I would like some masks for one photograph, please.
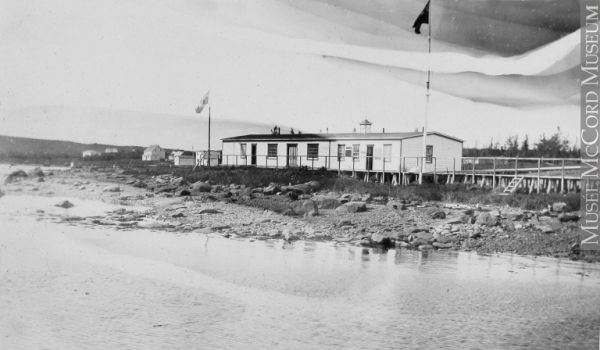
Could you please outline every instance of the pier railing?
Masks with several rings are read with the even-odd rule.
[[[523,177],[522,186],[528,186],[529,190],[538,192],[548,189],[564,191],[579,190],[581,161],[577,158],[536,158],[502,157],[409,157],[395,158],[364,154],[347,156],[329,155],[226,155],[222,156],[221,166],[252,166],[277,169],[295,167],[304,167],[314,170],[323,168],[330,171],[336,171],[340,174],[350,174],[356,177],[364,177],[365,181],[387,182],[404,185],[417,182],[420,176],[426,176],[436,183],[453,183],[457,182],[492,187],[503,186],[514,177]]]

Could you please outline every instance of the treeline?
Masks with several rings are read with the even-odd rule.
[[[562,135],[558,127],[557,131],[548,138],[544,133],[537,142],[531,143],[527,134],[524,139],[520,141],[518,135],[508,137],[503,143],[490,141],[490,144],[484,148],[467,148],[463,149],[463,156],[468,157],[523,157],[566,158],[575,158],[580,157],[580,149],[575,145],[571,145],[569,141]]]

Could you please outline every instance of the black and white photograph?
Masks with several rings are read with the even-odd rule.
[[[600,4],[593,0],[0,0],[0,350],[158,349],[600,349]]]

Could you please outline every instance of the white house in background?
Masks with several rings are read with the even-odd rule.
[[[106,148],[104,152],[105,153],[117,153],[119,152],[117,148]]]
[[[330,170],[365,172],[406,173],[419,173],[421,165],[425,173],[452,171],[454,166],[461,167],[458,158],[462,157],[463,140],[435,131],[427,132],[427,156],[422,163],[423,151],[423,133],[419,131],[409,132],[370,132],[371,123],[366,120],[361,123],[361,132],[347,133],[305,134],[301,133],[287,134],[253,134],[227,138],[223,139],[222,165],[249,165],[268,168],[304,166],[319,168],[323,167]]]
[[[84,158],[96,156],[100,156],[101,154],[102,153],[94,150],[87,150],[82,152],[82,157]]]
[[[147,148],[144,151],[142,158],[143,161],[155,161],[164,160],[165,158],[165,150],[158,145],[152,145]]]
[[[196,164],[196,157],[194,152],[188,151],[176,151],[172,153],[174,165],[179,166],[192,166]]]

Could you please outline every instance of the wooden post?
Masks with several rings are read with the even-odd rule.
[[[565,179],[565,161],[563,158],[562,162],[562,166],[561,177],[560,189],[561,193],[564,193],[565,191],[564,185]]]
[[[434,178],[434,183],[437,184],[437,157],[434,157],[434,175],[433,180]]]
[[[475,184],[475,159],[473,156],[472,161],[472,184]]]
[[[382,171],[382,179],[381,183],[385,183],[385,157],[383,158]]]
[[[355,175],[355,162],[354,155],[352,155],[352,176],[354,179]]]
[[[519,176],[518,175],[518,156],[515,160],[515,177]]]
[[[451,183],[453,184],[455,180],[456,169],[455,164],[456,159],[457,158],[453,157],[453,165],[452,178]]]
[[[538,158],[538,163],[537,180],[537,191],[538,195],[540,193],[541,183],[540,184],[541,178],[541,159]]]
[[[493,158],[493,175],[492,184],[492,188],[496,188],[496,158]]]

